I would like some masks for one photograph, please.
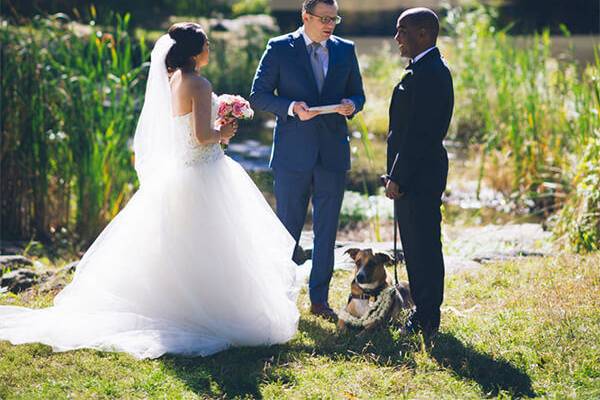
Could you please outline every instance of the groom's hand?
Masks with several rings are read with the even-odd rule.
[[[302,121],[310,120],[316,116],[321,112],[317,111],[311,111],[307,110],[309,109],[308,105],[304,102],[295,102],[294,106],[293,107],[293,113],[299,117]]]
[[[404,195],[400,192],[398,184],[389,179],[388,178],[386,185],[386,197],[387,197],[394,200],[398,199]]]
[[[353,114],[355,110],[355,106],[351,99],[342,99],[340,103],[343,104],[337,108],[337,112],[342,115],[347,116],[349,116]]]

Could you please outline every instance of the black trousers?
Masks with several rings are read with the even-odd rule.
[[[416,313],[413,318],[424,328],[438,329],[440,321],[440,307],[443,301],[444,281],[444,265],[441,240],[441,196],[408,193],[396,201],[396,210],[400,234],[412,296],[416,306]]]

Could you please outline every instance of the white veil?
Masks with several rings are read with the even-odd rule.
[[[172,103],[169,79],[165,62],[167,54],[175,41],[166,33],[158,39],[151,53],[151,61],[145,95],[144,104],[138,122],[134,138],[135,167],[141,185],[151,177],[166,167],[176,156],[177,138],[175,134],[174,123],[172,116]]]

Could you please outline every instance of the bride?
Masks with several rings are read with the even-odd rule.
[[[158,41],[153,49],[144,105],[135,134],[134,145],[140,188],[125,207],[98,237],[79,263],[73,281],[55,298],[53,307],[38,310],[0,305],[0,339],[17,344],[39,342],[52,346],[56,352],[84,348],[126,352],[137,358],[156,358],[166,353],[206,356],[233,346],[267,345],[286,342],[295,335],[298,323],[296,266],[291,259],[295,243],[241,166],[223,154],[219,142],[234,136],[236,123],[216,124],[215,98],[210,83],[199,72],[209,61],[209,42],[201,27],[193,22],[173,25]]]

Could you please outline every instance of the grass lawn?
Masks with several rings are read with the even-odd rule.
[[[600,253],[589,256],[563,255],[544,259],[534,258],[521,261],[489,264],[474,272],[467,272],[448,277],[441,332],[432,349],[426,351],[418,337],[405,338],[394,328],[384,329],[371,336],[359,338],[352,334],[337,336],[333,324],[308,316],[306,292],[298,300],[303,311],[298,335],[289,344],[267,348],[233,349],[205,359],[167,356],[157,360],[138,361],[127,355],[84,350],[54,355],[49,347],[41,345],[12,346],[0,341],[0,399],[125,398],[238,398],[359,399],[414,398],[424,399],[517,398],[530,397],[600,399]],[[52,296],[29,292],[20,295],[0,297],[0,303],[40,307],[50,304]],[[350,276],[348,272],[336,272],[332,286],[332,305],[341,306],[346,298]]]

